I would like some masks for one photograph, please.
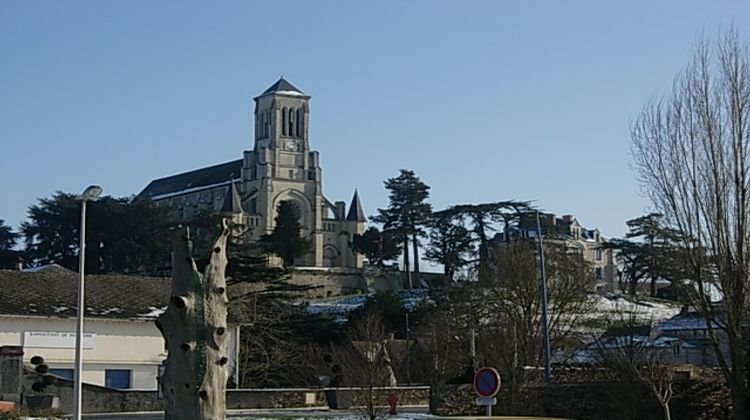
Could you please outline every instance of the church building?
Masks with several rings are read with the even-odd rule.
[[[158,204],[171,206],[177,220],[187,220],[205,210],[226,215],[250,228],[255,239],[272,231],[278,205],[282,201],[289,200],[295,202],[301,210],[302,235],[312,240],[311,252],[298,262],[298,266],[361,268],[362,256],[352,252],[350,245],[354,234],[364,233],[366,218],[356,189],[348,209],[344,201],[331,202],[324,195],[322,189],[322,169],[319,164],[319,153],[310,149],[309,137],[310,97],[282,78],[255,98],[254,123],[254,148],[244,152],[241,159],[154,180],[149,183],[139,196],[148,197]]]

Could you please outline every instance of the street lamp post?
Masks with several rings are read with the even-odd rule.
[[[544,252],[541,227],[540,226],[539,212],[537,210],[536,214],[536,218],[538,242],[540,258],[540,268],[541,286],[540,284],[542,317],[543,341],[544,365],[544,378],[547,383],[551,383],[551,364],[548,313],[547,288],[545,266]]]
[[[82,369],[83,365],[82,360],[83,338],[84,300],[84,282],[85,260],[86,207],[87,202],[96,200],[102,192],[102,188],[93,184],[87,188],[79,197],[81,201],[81,213],[79,255],[79,280],[78,285],[77,308],[76,344],[75,353],[73,417],[76,420],[81,420],[82,406]]]

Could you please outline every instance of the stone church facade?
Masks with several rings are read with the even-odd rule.
[[[150,198],[158,204],[171,206],[178,220],[186,220],[204,211],[224,214],[248,226],[256,239],[273,230],[277,207],[281,201],[289,200],[298,204],[302,214],[303,235],[312,241],[312,251],[298,262],[298,266],[362,268],[362,256],[352,252],[350,245],[353,235],[364,232],[366,218],[356,190],[348,208],[343,201],[330,202],[324,195],[322,189],[322,169],[319,164],[319,153],[310,149],[309,137],[310,97],[282,78],[255,98],[254,125],[254,148],[244,152],[242,159],[232,161],[151,181],[139,195]]]

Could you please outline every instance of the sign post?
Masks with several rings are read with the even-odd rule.
[[[473,383],[475,392],[480,396],[476,400],[476,404],[480,406],[486,406],[486,416],[492,416],[492,406],[496,404],[497,400],[494,396],[499,392],[501,381],[500,376],[496,370],[488,367],[485,367],[478,370],[475,374]]]

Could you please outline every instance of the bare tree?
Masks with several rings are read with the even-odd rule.
[[[678,232],[685,265],[690,269],[686,275],[697,287],[696,305],[702,312],[707,322],[709,336],[714,346],[720,365],[731,391],[735,419],[747,419],[749,414],[747,402],[750,395],[747,378],[746,354],[748,347],[748,332],[746,326],[750,280],[750,129],[750,63],[747,45],[733,28],[714,43],[701,39],[697,44],[693,58],[684,71],[676,77],[671,94],[649,101],[631,127],[632,151],[641,184],[657,210],[665,216],[665,221]],[[722,302],[714,305],[709,292],[712,285],[722,293]],[[719,350],[720,337],[725,334],[729,350],[727,357]]]
[[[664,420],[671,420],[670,402],[674,394],[674,372],[666,354],[671,350],[671,346],[665,347],[658,345],[658,341],[652,339],[648,333],[650,329],[650,322],[644,326],[639,315],[635,313],[621,313],[611,323],[607,333],[595,340],[591,348],[595,349],[595,355],[601,367],[613,373],[617,380],[626,384],[632,389],[638,385],[643,385],[657,401],[662,408]]]
[[[431,306],[423,321],[416,329],[416,339],[422,352],[422,368],[427,382],[430,386],[430,397],[429,404],[431,413],[436,415],[441,404],[448,381],[458,377],[469,367],[473,371],[468,353],[470,329],[467,325],[477,325],[468,320],[464,310],[455,298],[461,299],[460,293],[465,291],[455,286],[449,286],[448,290],[443,294],[433,296],[435,304]]]
[[[530,241],[513,239],[494,249],[492,254],[498,276],[492,285],[481,289],[474,295],[481,300],[473,306],[482,308],[481,318],[483,325],[479,335],[479,342],[483,351],[478,355],[489,365],[496,367],[504,378],[504,388],[508,399],[504,404],[512,414],[516,405],[516,399],[524,382],[523,371],[524,366],[540,366],[542,361],[542,343],[540,275],[535,245]],[[545,270],[548,276],[548,288],[550,344],[553,349],[561,345],[591,309],[592,302],[588,294],[593,290],[595,279],[591,266],[584,261],[581,255],[567,252],[564,246],[550,243],[545,248]]]
[[[387,334],[382,317],[379,313],[372,311],[359,318],[347,334],[348,343],[334,351],[335,363],[339,366],[345,383],[352,386],[354,390],[352,399],[353,409],[366,418],[372,420],[384,417],[386,412],[387,392],[383,387],[396,386],[396,379],[386,344]]]

